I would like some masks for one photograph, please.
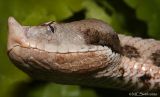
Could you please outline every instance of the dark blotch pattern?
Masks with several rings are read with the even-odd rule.
[[[140,55],[136,48],[132,47],[128,45],[125,45],[123,48],[123,54],[128,57],[131,58],[136,58],[140,57]]]
[[[144,88],[141,90],[144,91],[147,89],[149,89],[149,88],[151,84],[152,83],[149,83],[150,78],[151,80],[151,75],[149,74],[144,74],[143,76],[139,77],[139,80],[144,84]]]
[[[120,68],[119,71],[121,75],[119,78],[121,80],[123,80],[124,76],[123,76],[125,71],[124,68]]]
[[[139,77],[139,80],[146,83],[148,81],[151,79],[151,75],[147,74],[142,75],[144,76]]]
[[[160,67],[160,50],[157,50],[154,54],[153,52],[151,58],[153,61],[153,63],[159,67]]]

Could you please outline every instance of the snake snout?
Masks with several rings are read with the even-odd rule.
[[[9,17],[8,22],[9,33],[8,34],[8,43],[7,48],[9,52],[13,47],[14,47],[19,45],[24,47],[28,47],[29,45],[29,43],[25,40],[27,40],[25,36],[25,33],[23,28],[13,17]]]

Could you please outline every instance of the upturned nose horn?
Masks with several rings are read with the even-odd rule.
[[[13,17],[9,17],[8,20],[8,30],[9,28],[8,35],[8,42],[7,49],[10,50],[14,47],[18,45],[22,46],[26,46],[25,47],[29,45],[26,41],[25,33],[23,28],[24,27],[20,25]]]

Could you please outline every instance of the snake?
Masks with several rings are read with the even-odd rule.
[[[97,19],[86,19],[77,21],[67,22],[67,23],[51,21],[37,26],[23,26],[12,17],[9,17],[8,22],[8,36],[7,53],[9,58],[13,63],[18,68],[30,76],[35,79],[53,82],[61,84],[74,85],[79,85],[86,86],[107,88],[123,90],[128,91],[156,91],[160,90],[160,41],[153,39],[145,39],[138,37],[134,37],[121,34],[117,34],[111,26],[105,22]]]

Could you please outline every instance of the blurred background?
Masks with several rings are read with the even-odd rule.
[[[122,33],[128,35],[137,36],[145,38],[149,38],[160,39],[160,0],[0,0],[0,97],[117,97],[121,95],[128,96],[128,93],[123,91],[107,89],[100,88],[84,87],[67,85],[63,85],[32,80],[31,78],[21,71],[14,66],[9,60],[7,56],[6,50],[7,36],[7,20],[9,16],[15,17],[21,24],[26,25],[37,25],[52,20],[62,22],[67,22],[71,21],[84,19],[89,18],[95,18],[100,19],[108,23],[114,28],[117,33]]]

